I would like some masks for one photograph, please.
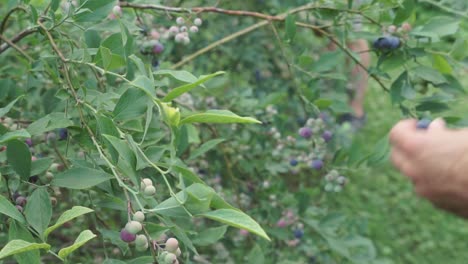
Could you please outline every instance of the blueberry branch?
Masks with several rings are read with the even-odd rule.
[[[11,40],[7,41],[6,38],[2,37],[2,41],[3,39],[6,43],[1,44],[0,47],[0,54],[7,50],[10,47],[15,47],[11,44],[13,43],[14,44],[18,42],[27,36],[32,34],[38,31],[38,29],[36,28],[32,28],[24,30],[12,38]],[[1,33],[0,36],[3,36]]]
[[[315,31],[317,31],[328,38],[349,57],[358,65],[368,73],[370,77],[372,77],[386,92],[390,92],[390,89],[386,87],[386,85],[382,82],[378,76],[368,70],[345,46],[338,41],[335,37],[324,30],[316,26],[300,22],[296,22],[296,25],[301,27],[313,29]]]
[[[27,13],[27,9],[21,6],[17,6],[13,8],[5,15],[5,16],[0,25],[0,35],[4,33],[6,25],[9,18],[14,12],[18,11],[22,11]],[[1,45],[1,40],[0,43]]]

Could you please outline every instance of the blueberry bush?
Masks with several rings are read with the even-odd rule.
[[[377,140],[357,141],[361,125],[347,119],[352,111],[348,103],[353,94],[354,68],[366,74],[379,96],[392,102],[390,112],[421,119],[417,128],[426,129],[434,117],[443,116],[450,125],[459,126],[466,124],[462,116],[452,111],[454,103],[465,94],[463,74],[466,69],[466,4],[463,0],[441,1],[423,0],[349,1],[224,1],[9,0],[0,2],[0,194],[0,262],[5,263],[163,263],[394,263],[367,231],[366,221],[362,217],[334,208],[340,196],[369,168],[385,163],[389,148],[386,133],[380,133]],[[358,38],[368,42],[369,49],[357,52],[349,47]],[[372,64],[366,67],[362,54],[372,55]]]

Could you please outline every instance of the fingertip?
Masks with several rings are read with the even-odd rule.
[[[431,130],[438,130],[445,129],[446,125],[446,124],[443,118],[438,118],[433,121],[432,120],[431,124],[430,124],[428,129]]]
[[[406,119],[398,122],[391,130],[389,134],[389,139],[392,144],[397,144],[404,137],[409,132],[415,131],[416,129],[417,120],[415,119]]]

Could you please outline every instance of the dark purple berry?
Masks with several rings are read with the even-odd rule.
[[[298,239],[301,239],[302,238],[304,234],[303,230],[299,229],[295,229],[297,230],[294,230],[294,237]]]
[[[15,200],[16,205],[21,206],[25,206],[27,201],[27,198],[23,196],[18,196]]]
[[[299,135],[302,137],[307,139],[311,137],[312,135],[312,129],[308,127],[303,127],[299,129]]]
[[[39,176],[37,175],[33,175],[35,176],[30,176],[28,182],[32,183],[34,184],[38,182],[39,178]]]
[[[68,136],[68,130],[65,128],[60,128],[58,134],[59,132],[59,140],[66,140]]]
[[[432,121],[430,119],[424,118],[420,120],[417,123],[417,129],[421,129],[424,130],[428,129],[429,126]]]
[[[136,235],[129,232],[124,228],[123,228],[120,233],[120,237],[122,241],[129,243],[132,242],[136,239]]]
[[[325,141],[325,142],[329,142],[332,138],[333,137],[333,133],[330,131],[327,130],[323,132],[322,137]]]
[[[324,164],[322,160],[316,159],[317,160],[313,160],[311,164],[311,167],[314,169],[318,170],[322,169]]]
[[[293,167],[298,165],[298,161],[295,159],[291,159],[289,163],[290,163],[291,167],[292,165]]]
[[[34,146],[33,145],[32,139],[30,138],[29,138],[25,140],[25,143],[30,147]]]
[[[155,54],[159,54],[163,52],[164,48],[164,46],[160,43],[156,43],[153,47],[153,53]]]

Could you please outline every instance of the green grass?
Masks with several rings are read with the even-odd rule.
[[[419,264],[434,263],[455,264],[468,263],[468,221],[456,217],[435,208],[428,202],[416,196],[409,181],[392,167],[390,163],[386,163],[378,167],[362,170],[351,177],[351,182],[337,199],[337,208],[366,220],[368,225],[368,236],[374,241],[380,256],[391,260],[395,263],[412,263]],[[368,116],[368,122],[356,139],[365,149],[372,150],[374,144],[387,133],[391,128],[401,117],[399,109],[392,107],[389,101],[389,96],[383,94],[383,90],[376,88],[369,89],[366,105],[366,109]],[[461,100],[459,109],[465,108],[466,103]]]

